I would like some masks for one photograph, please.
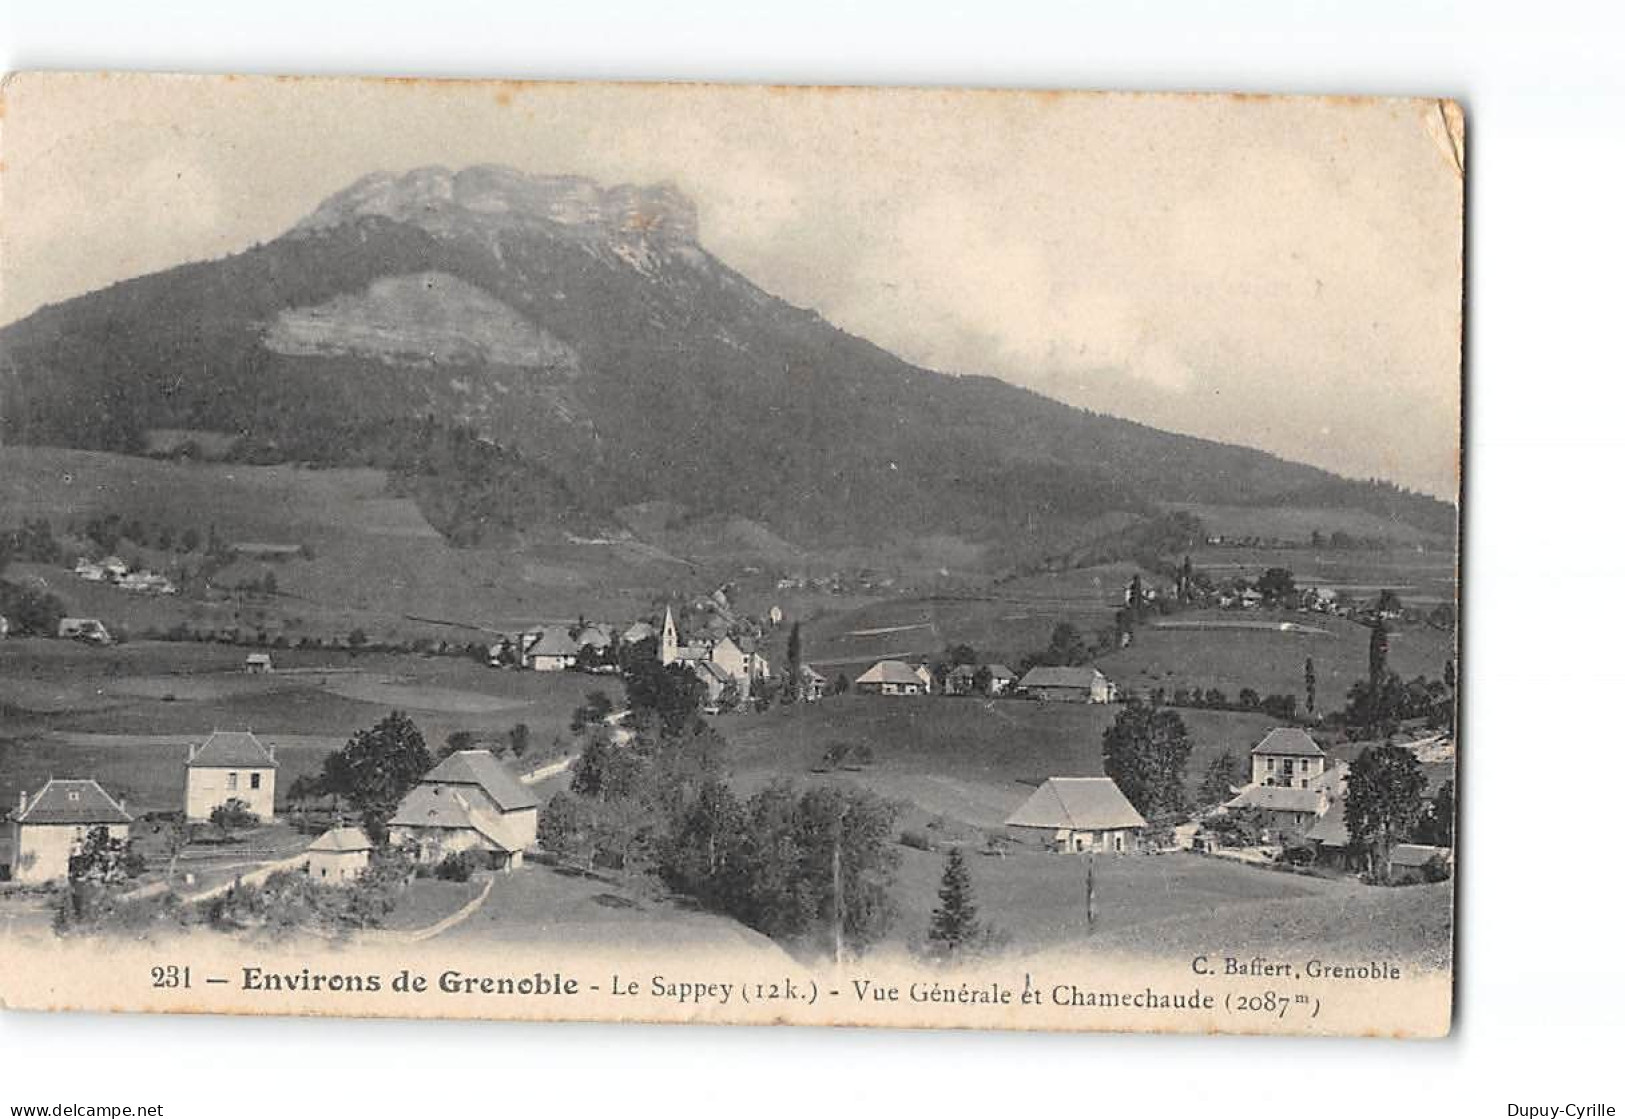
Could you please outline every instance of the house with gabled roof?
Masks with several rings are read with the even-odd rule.
[[[1109,703],[1117,699],[1117,687],[1097,669],[1089,666],[1039,666],[1032,667],[1016,686],[1018,692],[1029,697],[1047,701]]]
[[[466,850],[478,851],[492,869],[512,869],[521,863],[524,850],[535,841],[538,819],[538,800],[487,750],[462,750],[448,756],[409,792],[388,824],[391,843],[416,851],[419,861],[437,863],[449,855]]]
[[[93,779],[52,779],[33,798],[21,791],[17,811],[12,820],[11,881],[24,884],[41,884],[67,878],[70,859],[77,853],[86,837],[96,828],[105,828],[112,839],[127,840],[133,817]]]
[[[1306,788],[1253,784],[1246,787],[1234,798],[1223,806],[1228,810],[1252,810],[1256,812],[1262,825],[1273,833],[1289,833],[1305,838],[1319,818],[1327,812],[1332,802],[1324,787]]]
[[[1043,834],[1047,845],[1058,851],[1074,853],[1088,851],[1122,853],[1139,849],[1146,822],[1110,777],[1052,777],[1041,786],[1005,821],[1006,826],[1034,830]]]
[[[215,730],[203,743],[190,746],[186,765],[185,814],[187,821],[207,821],[215,809],[234,799],[242,801],[250,813],[266,822],[274,816],[277,765],[274,746],[267,747],[252,732]]]
[[[1308,789],[1327,770],[1327,754],[1304,730],[1294,727],[1278,727],[1271,730],[1250,752],[1252,784]]]
[[[1395,884],[1403,884],[1428,881],[1428,866],[1436,860],[1447,877],[1453,870],[1454,853],[1452,849],[1448,847],[1403,843],[1392,847],[1389,859],[1389,881]]]
[[[911,665],[899,660],[883,660],[877,662],[857,678],[853,685],[855,691],[864,694],[893,696],[927,694],[930,686]]]
[[[311,878],[324,883],[335,884],[351,881],[365,871],[370,864],[374,844],[363,829],[351,826],[328,829],[307,848],[306,874]]]
[[[1015,672],[1007,666],[1001,663],[995,663],[987,666],[988,679],[987,690],[990,696],[1003,694],[1016,684],[1019,678]]]
[[[522,651],[523,664],[535,671],[562,671],[573,667],[577,661],[579,648],[565,627],[547,627],[540,631],[525,635]]]

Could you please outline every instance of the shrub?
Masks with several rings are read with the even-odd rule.
[[[903,830],[899,837],[899,842],[904,846],[927,852],[934,851],[935,847],[933,842],[929,836],[921,832],[912,830]]]
[[[460,851],[447,856],[436,865],[434,875],[437,879],[456,882],[468,882],[477,866],[476,858],[471,851]]]

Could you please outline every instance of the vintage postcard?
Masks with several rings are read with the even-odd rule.
[[[1450,1030],[1453,984],[1464,129],[1459,107],[1441,100],[26,73],[6,79],[0,137],[0,998],[7,1008],[1438,1037]]]

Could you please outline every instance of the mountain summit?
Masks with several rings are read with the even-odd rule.
[[[398,473],[454,539],[479,540],[489,526],[522,531],[541,525],[622,525],[639,532],[752,523],[749,534],[807,546],[892,547],[923,539],[1023,555],[1067,546],[1103,514],[1154,515],[1170,502],[1280,503],[1311,493],[1315,504],[1362,504],[1445,533],[1454,529],[1451,506],[1354,483],[1256,451],[1175,435],[1070,407],[995,379],[924,371],[763,291],[701,246],[695,206],[673,185],[603,187],[583,178],[530,176],[507,168],[479,166],[368,176],[328,199],[286,235],[221,260],[185,265],[48,307],[0,332],[0,435],[7,443],[41,443],[142,453],[156,428],[230,433],[237,456],[249,461],[384,465]]]
[[[695,205],[670,182],[644,187],[621,185],[606,188],[579,176],[534,176],[496,165],[480,165],[457,171],[438,166],[415,169],[399,176],[375,172],[326,200],[295,231],[320,231],[367,217],[380,217],[440,234],[486,229],[536,229],[544,222],[551,232],[562,230],[612,241],[657,241],[670,245],[698,242],[698,220]]]

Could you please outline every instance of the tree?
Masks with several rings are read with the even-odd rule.
[[[1306,697],[1305,709],[1310,715],[1314,715],[1316,703],[1316,684],[1317,680],[1314,662],[1312,656],[1305,659],[1304,672],[1304,678]]]
[[[128,840],[114,837],[103,824],[90,829],[68,861],[68,881],[72,886],[87,885],[106,887],[121,884],[139,875],[145,868],[144,862]]]
[[[787,641],[787,661],[789,677],[793,687],[799,694],[802,645],[800,623],[798,619],[792,625]]]
[[[384,839],[387,821],[408,791],[432,768],[434,761],[418,728],[404,713],[395,710],[371,728],[354,734],[343,749],[328,756],[323,765],[323,784],[326,791],[343,796],[362,816],[365,827],[375,840]]]
[[[574,709],[571,717],[570,728],[573,733],[581,734],[590,726],[601,723],[613,710],[613,703],[605,692],[597,689],[587,693],[583,704]]]
[[[629,658],[624,670],[627,702],[636,717],[658,719],[663,734],[677,734],[696,719],[707,690],[689,667],[663,664],[639,645],[637,654]]]
[[[1257,580],[1256,589],[1270,604],[1278,604],[1284,601],[1289,601],[1296,593],[1294,576],[1290,570],[1280,567],[1270,567]]]
[[[841,695],[848,691],[850,687],[850,681],[844,672],[839,672],[832,684],[830,690],[830,695]]]
[[[1365,719],[1365,726],[1374,727],[1381,721],[1383,685],[1387,677],[1387,658],[1389,650],[1388,633],[1380,616],[1373,622],[1368,643],[1368,670]]]
[[[1371,872],[1381,881],[1387,881],[1390,871],[1389,862],[1393,846],[1411,835],[1423,811],[1422,793],[1427,782],[1413,752],[1397,746],[1385,745],[1363,750],[1350,767],[1345,804],[1345,821],[1351,843],[1366,859]]]
[[[1261,699],[1257,691],[1249,687],[1244,687],[1239,691],[1237,699],[1238,705],[1245,710],[1256,710],[1260,705]]]
[[[1446,780],[1440,786],[1426,808],[1417,824],[1412,838],[1416,842],[1433,846],[1450,847],[1454,845],[1454,825],[1455,821],[1454,782]]]
[[[531,736],[531,731],[527,723],[520,722],[511,727],[508,734],[509,748],[512,755],[516,758],[522,757],[529,751]]]
[[[234,831],[240,828],[252,826],[258,822],[258,818],[251,810],[248,804],[240,798],[232,797],[213,808],[209,817],[210,821],[228,840]]]
[[[977,942],[981,934],[969,871],[961,849],[956,845],[948,851],[938,894],[939,904],[932,912],[927,938],[938,954],[948,957]]]
[[[1184,773],[1191,749],[1188,733],[1178,714],[1171,709],[1151,706],[1139,701],[1129,701],[1103,735],[1103,757],[1105,772],[1140,813],[1148,818],[1176,816],[1185,809]]]
[[[1212,759],[1207,768],[1197,794],[1198,802],[1203,805],[1219,804],[1229,800],[1232,795],[1231,790],[1243,781],[1241,762],[1233,752],[1227,751]]]

